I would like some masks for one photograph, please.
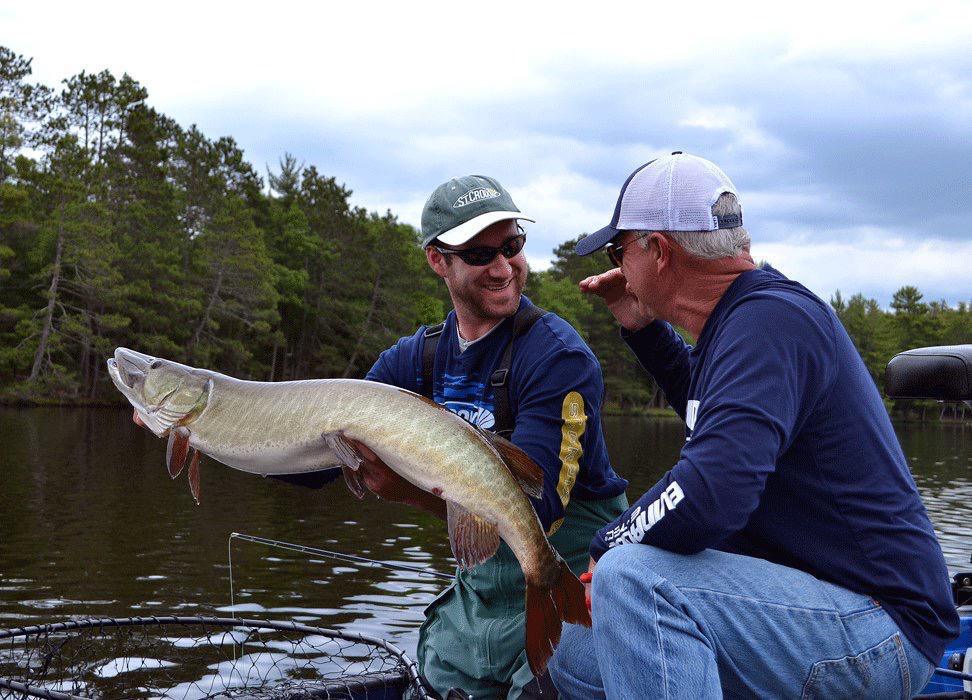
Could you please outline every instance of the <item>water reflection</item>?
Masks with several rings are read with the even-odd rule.
[[[112,409],[0,409],[0,534],[0,627],[11,627],[67,618],[171,613],[241,615],[297,620],[310,625],[355,630],[386,638],[412,653],[424,609],[444,586],[443,580],[411,573],[371,568],[239,542],[233,545],[234,606],[229,596],[228,536],[233,531],[448,572],[453,566],[443,524],[427,514],[391,503],[353,499],[340,482],[316,492],[242,473],[205,459],[202,466],[202,506],[193,503],[185,476],[173,483],[163,465],[165,443],[132,425],[129,411]],[[967,522],[972,488],[972,453],[966,446],[970,430],[959,426],[903,426],[898,434],[951,568],[967,568],[972,540]],[[606,436],[615,465],[632,481],[631,495],[641,494],[674,463],[684,437],[679,421],[636,418],[610,418],[605,421]]]

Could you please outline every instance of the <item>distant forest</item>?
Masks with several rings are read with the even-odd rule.
[[[80,72],[53,88],[31,82],[31,60],[0,46],[0,398],[9,402],[80,403],[119,399],[105,373],[105,360],[117,345],[246,378],[262,380],[363,376],[381,351],[421,324],[441,321],[451,306],[444,286],[427,267],[417,231],[390,213],[370,212],[349,204],[351,190],[287,153],[263,179],[231,136],[209,138],[193,125],[186,128],[147,105],[148,91],[130,76]],[[577,289],[579,279],[607,268],[607,259],[571,255],[576,239],[554,249],[551,268],[530,274],[527,294],[542,307],[557,312],[581,331],[602,363],[610,409],[624,411],[664,407],[664,399],[619,340],[616,324],[603,305],[590,303]],[[895,352],[916,346],[972,342],[972,314],[967,303],[926,302],[918,289],[907,285],[895,293],[889,308],[859,294],[846,299],[838,293],[831,301],[879,386],[885,364]]]

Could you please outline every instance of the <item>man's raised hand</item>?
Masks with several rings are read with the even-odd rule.
[[[603,299],[614,316],[623,327],[631,331],[635,331],[649,324],[654,319],[644,313],[636,297],[630,291],[627,286],[627,281],[620,268],[613,268],[607,272],[586,278],[579,283],[579,287],[582,292],[599,296]]]
[[[402,503],[421,508],[443,519],[446,514],[445,501],[419,488],[399,475],[386,464],[364,443],[345,437],[347,441],[361,456],[362,461],[358,468],[366,487],[381,499]]]

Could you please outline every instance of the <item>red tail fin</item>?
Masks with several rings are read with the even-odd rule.
[[[526,587],[526,651],[529,664],[535,676],[539,676],[544,673],[548,661],[560,640],[562,621],[589,626],[591,621],[586,605],[583,585],[572,573],[565,562],[561,561],[559,577],[556,586],[552,589],[532,584],[528,581]]]
[[[553,591],[555,603],[563,621],[588,627],[592,624],[589,610],[587,605],[584,585],[573,574],[565,562],[561,562],[560,585]]]

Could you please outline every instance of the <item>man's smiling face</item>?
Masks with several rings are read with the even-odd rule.
[[[489,264],[484,266],[470,266],[454,255],[444,256],[443,275],[457,310],[461,306],[466,313],[482,320],[501,320],[514,314],[518,308],[521,294],[527,278],[528,267],[523,250],[509,259],[498,253]],[[520,233],[515,220],[505,220],[491,225],[461,246],[455,246],[457,250],[486,246],[495,247],[502,246],[506,241]]]

